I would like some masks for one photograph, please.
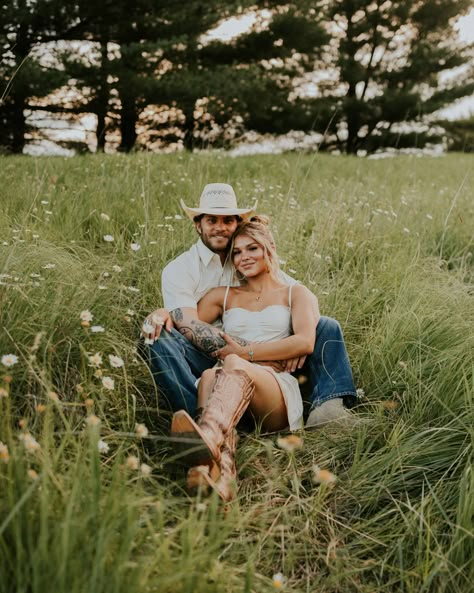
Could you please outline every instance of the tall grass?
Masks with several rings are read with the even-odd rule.
[[[472,157],[455,155],[437,159],[404,157],[378,161],[316,155],[267,156],[232,159],[221,155],[163,156],[141,154],[58,159],[3,158],[0,162],[2,188],[0,228],[0,355],[13,354],[19,358],[14,366],[0,365],[0,593],[61,591],[262,592],[273,590],[272,574],[283,573],[286,590],[301,592],[468,593],[473,585],[474,478],[472,473],[474,334],[473,277],[474,182]],[[160,273],[164,264],[196,240],[190,223],[179,207],[179,198],[195,205],[205,182],[230,182],[244,205],[258,199],[258,211],[271,215],[283,268],[306,283],[318,296],[322,313],[336,317],[343,326],[358,387],[366,392],[356,411],[369,421],[351,432],[329,428],[304,434],[304,448],[291,454],[277,448],[275,435],[243,435],[238,448],[239,499],[225,510],[215,495],[190,498],[184,490],[185,472],[167,436],[168,416],[160,409],[157,389],[136,347],[142,317],[161,304]],[[337,475],[335,487],[313,483],[314,464]],[[89,326],[82,327],[80,313],[87,309],[94,317]],[[124,366],[112,366],[109,354],[123,358]]]

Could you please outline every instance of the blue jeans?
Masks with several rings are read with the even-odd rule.
[[[171,333],[163,331],[159,339],[148,348],[150,366],[165,403],[174,411],[183,409],[193,415],[197,406],[197,389],[194,382],[201,376],[203,371],[215,365],[215,359],[203,353],[177,331],[173,329]],[[343,397],[349,405],[356,397],[352,374],[341,328],[337,320],[322,316],[316,329],[316,340],[314,352],[307,357],[302,373],[308,376],[310,389],[309,398],[310,407],[313,408],[330,399]]]
[[[332,318],[322,316],[317,326],[315,347],[312,354],[308,356],[302,370],[302,374],[308,376],[310,389],[309,400],[310,410],[333,398],[343,398],[346,405],[350,407],[355,403],[357,396],[353,380],[351,368],[341,328],[338,322]]]

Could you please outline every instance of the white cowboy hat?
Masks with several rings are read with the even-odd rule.
[[[202,214],[221,215],[221,216],[234,215],[240,216],[243,220],[249,218],[255,211],[257,203],[251,208],[238,208],[236,196],[234,191],[231,185],[222,183],[212,183],[206,185],[200,197],[199,207],[195,208],[191,208],[186,205],[183,200],[180,201],[181,205],[188,216],[192,221],[197,216]]]

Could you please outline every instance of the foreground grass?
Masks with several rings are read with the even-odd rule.
[[[0,260],[1,354],[15,354],[19,362],[0,369],[0,593],[56,591],[264,592],[273,590],[272,574],[283,573],[286,590],[298,592],[467,592],[472,590],[474,490],[472,466],[474,337],[473,276],[473,157],[451,156],[439,159],[402,158],[380,161],[301,155],[233,159],[217,156],[172,156],[138,155],[70,159],[1,159],[2,186]],[[315,290],[323,313],[337,318],[343,325],[358,387],[366,392],[357,411],[371,421],[350,433],[328,429],[304,434],[304,447],[290,454],[276,447],[274,435],[250,435],[241,439],[238,454],[240,498],[225,513],[216,497],[189,499],[184,489],[184,473],[167,438],[167,416],[159,408],[156,388],[136,348],[141,318],[161,303],[160,272],[164,264],[196,239],[178,201],[196,204],[204,183],[212,181],[230,181],[244,205],[258,198],[258,210],[271,215],[284,268]],[[313,483],[314,464],[337,475],[336,486]],[[88,309],[94,316],[89,327],[81,327],[80,313]],[[109,354],[124,359],[124,366],[112,366]],[[103,359],[100,365],[88,358],[97,352]]]

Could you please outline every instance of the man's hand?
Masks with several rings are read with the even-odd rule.
[[[283,361],[284,365],[284,370],[290,373],[294,372],[298,369],[302,368],[306,359],[306,355],[303,356],[294,358]]]
[[[169,313],[165,308],[156,310],[146,317],[142,326],[142,335],[144,338],[146,344],[153,344],[159,337],[163,328],[169,333],[174,326],[173,321]]]

